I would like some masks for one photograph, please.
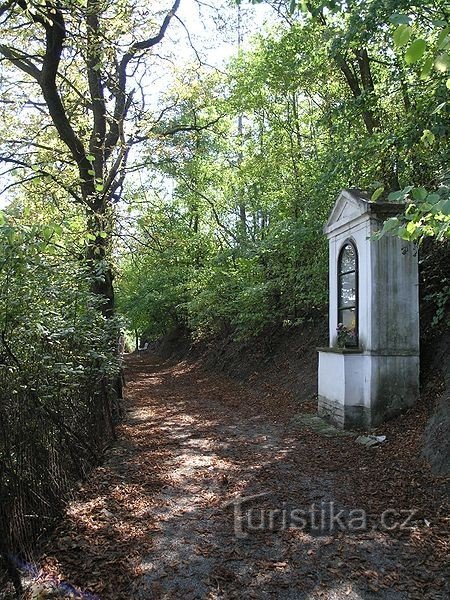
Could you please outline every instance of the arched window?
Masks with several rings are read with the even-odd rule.
[[[346,346],[358,346],[358,260],[356,246],[350,241],[346,241],[343,246],[340,252],[338,262],[338,341],[343,342],[341,345]]]

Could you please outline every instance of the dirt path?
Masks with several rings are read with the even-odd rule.
[[[434,479],[417,459],[416,417],[408,417],[384,430],[389,440],[384,446],[369,449],[355,443],[353,436],[324,436],[292,417],[301,409],[287,394],[254,394],[250,388],[187,363],[171,364],[149,356],[132,356],[128,359],[127,419],[119,429],[119,441],[108,451],[105,464],[94,472],[71,505],[66,519],[52,538],[41,564],[41,579],[52,577],[65,581],[67,598],[75,585],[85,599],[177,599],[254,598],[304,599],[327,598],[371,599],[448,598],[444,576],[446,548],[445,494],[441,480]],[[404,521],[412,509],[416,511],[407,527],[386,532],[382,526]],[[238,498],[256,496],[239,504]]]

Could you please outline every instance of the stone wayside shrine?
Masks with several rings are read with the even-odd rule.
[[[381,228],[385,219],[401,212],[404,206],[385,202],[372,202],[364,192],[354,189],[341,191],[324,229],[329,241],[329,348],[319,348],[318,413],[342,428],[374,427],[414,404],[419,394],[419,319],[418,296],[418,258],[413,245],[396,237],[387,235],[378,240],[371,239],[372,235]]]

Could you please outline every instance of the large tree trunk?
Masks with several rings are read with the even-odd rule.
[[[111,264],[111,239],[110,232],[112,228],[111,218],[108,214],[109,200],[98,198],[93,203],[96,209],[95,211],[88,210],[87,217],[87,231],[90,238],[86,253],[86,259],[91,273],[92,281],[91,288],[93,293],[100,297],[100,310],[105,317],[109,318],[113,316],[115,307],[114,298],[113,275]]]

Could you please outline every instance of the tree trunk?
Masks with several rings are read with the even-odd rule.
[[[110,235],[111,225],[110,220],[107,215],[108,199],[98,199],[94,203],[96,210],[88,210],[87,217],[87,232],[90,239],[86,254],[87,263],[91,273],[92,279],[91,289],[93,293],[97,295],[101,298],[100,309],[103,315],[107,318],[111,318],[114,313],[115,304],[114,300],[113,275],[110,256]],[[92,198],[87,198],[86,203],[92,204]]]

